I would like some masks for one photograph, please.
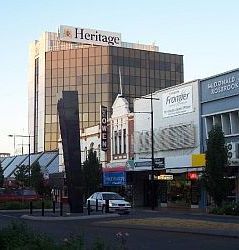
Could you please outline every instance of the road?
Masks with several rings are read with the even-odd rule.
[[[59,241],[66,239],[73,235],[83,235],[87,245],[91,246],[93,241],[98,237],[104,240],[111,249],[116,249],[116,246],[119,246],[119,240],[117,240],[116,235],[119,232],[130,234],[126,239],[127,249],[138,250],[148,249],[152,250],[163,249],[169,250],[182,249],[191,249],[195,250],[208,249],[218,249],[234,250],[239,249],[239,238],[231,237],[222,237],[204,234],[166,231],[153,227],[139,227],[131,228],[126,225],[119,225],[111,223],[120,220],[130,220],[138,218],[142,219],[151,218],[156,218],[189,219],[203,220],[203,218],[207,218],[207,220],[229,223],[233,221],[239,222],[239,218],[227,217],[222,216],[222,217],[198,214],[193,214],[158,212],[143,211],[139,210],[129,215],[122,216],[118,218],[113,218],[93,220],[67,221],[25,221],[29,227],[38,232],[42,232],[50,236]],[[22,220],[19,213],[9,214],[11,213],[0,214],[0,219],[1,227],[4,227],[14,220]],[[107,224],[103,223],[106,221],[108,222]]]

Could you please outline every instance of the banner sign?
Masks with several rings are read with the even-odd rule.
[[[183,114],[192,112],[193,111],[192,92],[192,87],[191,85],[189,86],[183,87],[168,91],[167,92],[162,94],[163,110],[163,117],[170,117]]]
[[[107,151],[107,107],[103,106],[101,106],[101,150],[106,151]]]
[[[106,186],[118,186],[125,185],[126,183],[126,179],[125,172],[104,172],[103,175],[103,185]]]
[[[99,45],[106,46],[115,46],[120,47],[121,45],[121,35],[120,33],[104,31],[101,30],[87,29],[79,27],[76,27],[61,25],[59,31],[59,39],[62,41],[78,43],[89,44]]]

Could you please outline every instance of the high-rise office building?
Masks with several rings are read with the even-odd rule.
[[[80,127],[85,128],[99,123],[100,119],[100,106],[103,105],[107,107],[109,112],[114,101],[117,95],[122,91],[125,96],[128,100],[131,108],[133,108],[133,98],[153,92],[160,89],[178,84],[183,82],[183,56],[181,55],[158,52],[158,47],[153,45],[146,45],[134,43],[121,42],[121,33],[110,32],[65,26],[61,26],[58,32],[46,32],[41,35],[40,39],[35,41],[30,45],[29,70],[29,134],[32,135],[32,151],[37,152],[42,151],[53,150],[58,147],[59,131],[59,124],[57,116],[57,104],[59,93],[64,90],[78,90],[79,98],[79,107]],[[121,86],[120,82],[119,75],[121,75]]]

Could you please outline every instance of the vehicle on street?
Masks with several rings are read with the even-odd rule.
[[[33,190],[31,189],[7,189],[1,188],[0,191],[0,202],[18,201],[35,201],[40,199],[39,195]]]
[[[130,212],[131,208],[131,204],[128,202],[121,196],[117,193],[113,192],[95,192],[97,193],[93,193],[87,200],[87,205],[89,200],[91,209],[95,210],[96,208],[96,203],[98,200],[98,209],[101,210],[105,211],[106,201],[107,200],[109,200],[109,212],[128,213]]]

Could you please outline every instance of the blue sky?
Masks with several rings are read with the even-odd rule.
[[[0,94],[0,111],[1,115],[0,130],[0,152],[13,152],[13,141],[7,134],[27,134],[27,80],[28,46],[31,41],[38,39],[41,33],[45,31],[57,31],[58,26],[62,24],[72,26],[77,26],[118,32],[122,33],[122,41],[137,42],[148,44],[155,42],[162,52],[175,53],[184,55],[184,62],[185,82],[198,78],[202,78],[233,69],[238,67],[239,49],[238,16],[239,2],[235,0],[227,1],[203,0],[197,1],[181,0],[183,1],[170,0],[164,1],[160,0],[156,1],[150,0],[135,1],[123,0],[114,2],[110,1],[50,0],[33,1],[27,0],[1,1],[0,10],[1,25],[0,30],[1,37],[0,42],[1,57],[0,62],[0,71],[1,75],[0,82],[1,89]],[[21,139],[17,139],[15,148],[20,149]]]

